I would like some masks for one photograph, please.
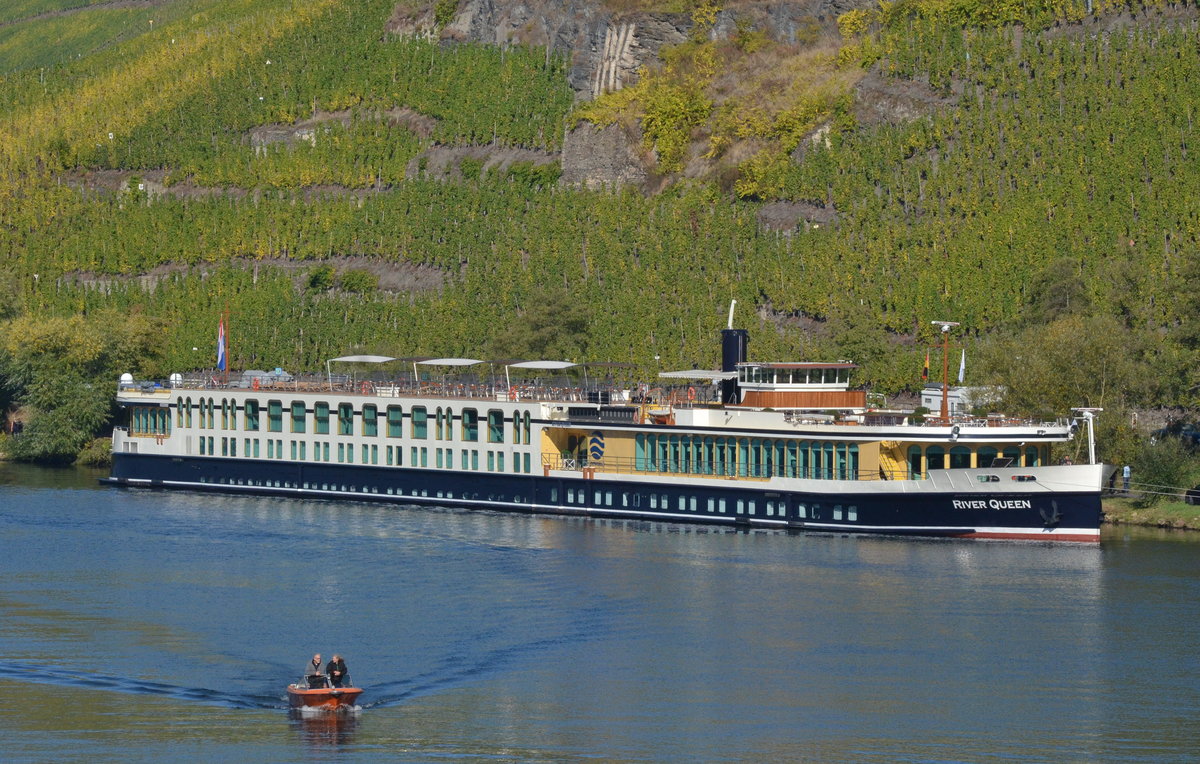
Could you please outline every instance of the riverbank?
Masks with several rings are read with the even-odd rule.
[[[1106,497],[1102,502],[1105,523],[1115,525],[1126,525],[1193,530],[1200,530],[1200,506],[1192,506],[1179,501],[1162,501],[1150,507],[1140,507],[1131,499],[1112,497]]]

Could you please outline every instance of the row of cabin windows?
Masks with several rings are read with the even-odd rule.
[[[739,382],[753,384],[822,384],[827,385],[849,383],[849,367],[835,368],[820,367],[814,368],[776,368],[768,366],[740,366],[738,372]]]
[[[700,497],[680,494],[673,497],[667,494],[615,491],[607,489],[567,487],[564,492],[565,505],[588,505],[596,507],[614,507],[624,509],[645,509],[661,511],[723,515],[727,514],[758,516],[761,507],[764,517],[777,518],[788,518],[789,501],[783,497],[762,499],[750,498]],[[857,505],[834,504],[825,511],[820,503],[794,502],[793,507],[794,517],[802,519],[826,519],[858,521]],[[558,488],[550,488],[550,500],[553,504],[558,502]]]
[[[192,427],[195,410],[199,428],[215,429],[218,410],[220,414],[221,429],[237,429],[238,406],[235,400],[203,398],[194,404],[190,397],[177,399],[176,424],[181,427]],[[331,418],[336,416],[337,435],[353,435],[355,411],[351,403],[339,403],[334,411],[328,402],[316,402],[312,411],[311,427],[314,434],[330,434]],[[458,415],[460,441],[478,442],[480,438],[480,415],[476,408],[463,408]],[[437,407],[434,413],[434,440],[454,440],[454,409]],[[531,441],[531,413],[527,411],[515,413],[512,420],[511,443],[528,445]],[[486,434],[488,443],[505,443],[504,411],[492,409],[486,413]],[[302,401],[292,401],[288,409],[290,432],[294,434],[306,433],[310,425],[306,404]],[[429,413],[427,407],[415,406],[410,411],[410,438],[429,439]],[[364,404],[361,411],[361,435],[369,437],[379,436],[380,411],[375,404]],[[402,438],[404,413],[401,406],[388,406],[384,414],[387,437]],[[284,406],[281,400],[269,400],[266,412],[268,432],[284,432]],[[242,406],[244,430],[260,431],[261,408],[258,400],[246,400]]]
[[[379,445],[361,443],[356,450],[355,444],[338,443],[333,451],[329,442],[313,442],[311,452],[313,462],[330,462],[335,455],[337,463],[379,465],[381,453]],[[291,456],[286,456],[282,439],[266,439],[265,456],[269,459],[290,459],[294,461],[308,461],[309,450],[307,441],[289,441]],[[489,450],[485,454],[487,472],[505,472],[506,455],[502,452]],[[479,470],[481,463],[479,450],[460,449],[461,470]],[[437,468],[453,469],[455,465],[455,450],[451,448],[434,448]],[[387,466],[403,466],[404,448],[388,445],[383,452]],[[410,466],[429,467],[429,448],[413,446],[411,450]],[[531,473],[530,454],[513,454],[512,472],[517,473]],[[260,458],[263,452],[260,446],[260,439],[244,438],[242,454],[246,457]],[[220,442],[220,456],[238,456],[237,437],[221,437]],[[213,436],[199,436],[199,454],[216,456],[216,442]]]
[[[148,436],[169,435],[171,423],[169,410],[158,407],[132,407],[130,414],[130,434],[136,436]]]
[[[856,444],[751,438],[733,438],[678,435],[639,435],[635,438],[635,469],[639,471],[770,478],[774,476],[821,479],[856,479],[859,471],[859,452]]]
[[[912,479],[919,478],[930,470],[947,469],[986,468],[992,467],[998,461],[1005,466],[1022,467],[1038,467],[1044,462],[1044,455],[1038,446],[1017,447],[1012,445],[1001,449],[989,446],[981,446],[974,450],[964,445],[953,446],[948,450],[941,446],[933,445],[922,448],[918,445],[911,445],[908,450],[909,474]]]

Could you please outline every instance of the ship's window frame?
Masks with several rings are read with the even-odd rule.
[[[925,450],[925,462],[927,472],[937,469],[940,470],[946,468],[947,453],[940,445],[930,445]],[[933,463],[935,458],[937,459],[937,464]]]
[[[976,463],[979,468],[991,468],[995,460],[999,455],[999,450],[992,446],[981,446],[976,453]]]
[[[478,415],[477,409],[471,408],[464,408],[461,412],[461,440],[469,442],[478,442],[479,438]]]
[[[528,445],[531,443],[531,415],[529,411],[525,411],[522,418],[523,438],[523,444]]]
[[[949,452],[950,466],[951,469],[962,469],[971,467],[971,450],[967,446],[961,445],[957,445],[950,448]]]
[[[258,399],[246,399],[243,404],[243,426],[245,431],[250,432],[255,432],[259,431],[260,425],[260,417],[261,409]]]
[[[290,406],[291,428],[291,433],[302,434],[306,432],[306,423],[307,413],[306,404],[302,401],[292,401]]]
[[[282,432],[283,405],[281,400],[268,400],[268,432]]]
[[[497,409],[492,409],[487,412],[488,434],[488,443],[504,443],[504,411]]]
[[[338,435],[353,435],[354,431],[353,425],[354,417],[354,409],[352,403],[342,402],[337,406],[338,430]]]
[[[330,404],[324,401],[319,401],[314,404],[314,434],[329,435]]]
[[[389,405],[386,410],[387,428],[387,437],[392,438],[403,438],[403,410],[401,406],[395,405]]]
[[[361,428],[363,436],[372,437],[378,436],[378,407],[374,404],[365,404],[362,406],[361,419]]]
[[[426,407],[422,406],[413,406],[410,411],[410,434],[413,439],[421,439],[423,440],[428,438],[428,412]]]

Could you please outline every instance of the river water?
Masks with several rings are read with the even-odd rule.
[[[1116,531],[1097,546],[794,535],[334,502],[109,489],[95,485],[95,473],[0,465],[0,728],[8,761],[396,761],[1191,761],[1200,757],[1194,726],[1200,709],[1200,547],[1195,536]],[[360,712],[343,718],[292,718],[282,692],[316,651],[343,654],[356,684],[365,688]]]

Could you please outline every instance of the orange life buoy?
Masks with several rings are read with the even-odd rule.
[[[252,389],[256,391],[260,389],[260,380],[257,376],[252,379]]]
[[[514,387],[510,387],[509,392],[509,400],[514,401],[518,399],[518,394],[517,390],[514,385]]]
[[[694,387],[689,386],[687,390],[687,399],[690,401],[694,401],[696,396],[696,392]]]

